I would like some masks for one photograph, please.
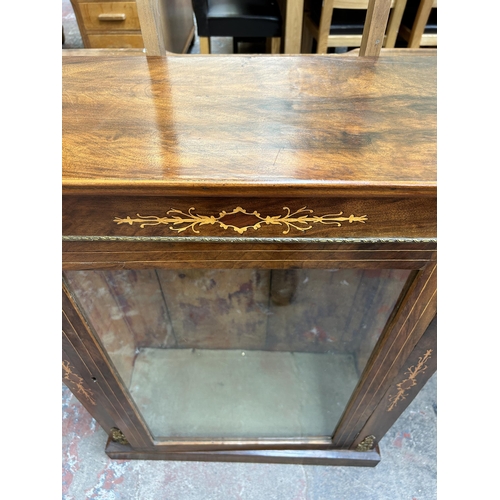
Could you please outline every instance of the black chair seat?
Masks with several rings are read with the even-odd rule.
[[[330,35],[362,35],[366,16],[366,10],[342,9],[334,9],[330,29]],[[310,2],[310,9],[311,19],[319,26],[322,7],[322,0],[314,0]]]
[[[241,38],[264,37],[281,37],[282,20],[278,4],[273,0],[209,0],[208,4],[207,19],[209,36],[225,36],[232,37],[236,36]],[[205,36],[201,32],[200,36]]]

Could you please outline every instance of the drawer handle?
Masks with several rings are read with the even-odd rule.
[[[101,21],[123,21],[127,18],[125,13],[103,13],[98,15],[98,19]]]

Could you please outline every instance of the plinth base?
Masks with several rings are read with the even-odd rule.
[[[195,452],[177,451],[171,452],[151,450],[135,450],[129,445],[124,445],[108,440],[105,451],[108,456],[113,459],[140,460],[166,460],[183,461],[236,462],[288,464],[319,465],[344,466],[373,467],[379,463],[381,458],[378,446],[373,450],[362,452],[350,450],[278,450],[204,451]]]

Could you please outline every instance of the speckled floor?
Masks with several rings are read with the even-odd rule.
[[[428,382],[380,443],[382,461],[374,468],[307,466],[296,465],[138,461],[111,460],[104,453],[106,434],[65,386],[63,386],[63,403],[62,500],[221,500],[232,499],[259,500],[358,500],[433,500],[437,498],[436,457],[436,373]]]

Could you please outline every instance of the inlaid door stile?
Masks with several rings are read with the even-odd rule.
[[[394,382],[388,389],[377,408],[370,417],[354,442],[353,446],[354,450],[366,435],[384,436],[393,424],[394,420],[404,412],[420,390],[437,370],[437,317],[435,317],[396,377]]]
[[[334,447],[344,449],[353,449],[362,428],[370,416],[377,408],[386,392],[401,368],[406,364],[407,360],[415,346],[435,316],[437,309],[437,266],[435,262],[430,262],[425,268],[418,272],[395,315],[388,323],[377,344],[374,349],[359,383],[333,435],[332,440]]]
[[[108,401],[102,391],[100,384],[89,370],[72,344],[66,335],[63,330],[62,335],[62,360],[63,382],[72,392],[78,400],[103,429],[109,434],[112,428],[116,425],[106,409]]]
[[[128,441],[134,448],[143,449],[150,449],[154,446],[152,437],[145,423],[142,419],[133,402],[123,390],[123,383],[108,357],[91,327],[82,315],[80,310],[66,284],[63,281],[63,331],[76,350],[85,356],[85,363],[97,381],[103,396],[108,401],[107,410],[118,428],[122,431]]]

